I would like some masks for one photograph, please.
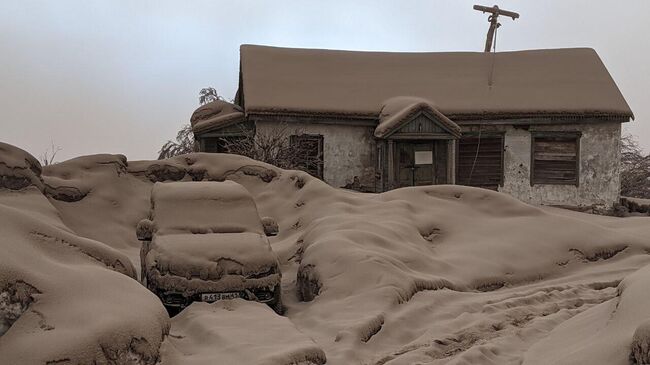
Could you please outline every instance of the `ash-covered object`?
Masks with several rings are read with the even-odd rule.
[[[27,309],[34,300],[34,294],[39,293],[37,289],[30,285],[19,280],[18,282],[8,283],[4,288],[0,289],[0,336],[7,332],[11,326]]]
[[[361,194],[331,187],[305,173],[283,170],[239,156],[197,153],[163,161],[131,161],[125,174],[107,159],[90,156],[44,168],[44,180],[54,175],[91,193],[74,203],[45,198],[36,188],[18,192],[0,188],[0,284],[21,279],[42,291],[0,340],[0,363],[47,363],[69,358],[69,363],[148,363],[194,365],[216,363],[307,364],[323,351],[331,364],[453,363],[490,364],[629,364],[634,344],[639,344],[637,354],[644,354],[643,321],[650,317],[649,270],[639,269],[648,264],[650,226],[645,216],[626,219],[589,215],[555,208],[530,206],[499,192],[460,186],[421,186],[377,194]],[[283,229],[270,243],[283,269],[283,291],[287,298],[285,316],[280,316],[263,304],[238,300],[221,300],[212,305],[189,306],[170,322],[158,298],[132,278],[133,267],[117,271],[109,265],[126,256],[137,266],[140,245],[135,234],[138,221],[150,218],[152,182],[144,173],[149,165],[169,163],[203,172],[203,180],[235,180],[251,194],[261,216],[272,216]],[[201,254],[195,270],[190,259],[174,264],[175,255],[161,250],[161,282],[187,288],[207,278],[254,276],[254,266],[243,263],[247,257],[223,257],[207,266]],[[204,237],[228,227],[241,214],[228,211],[215,224],[203,222],[207,214],[187,215],[183,211],[168,223],[191,228],[189,236]],[[244,173],[243,166],[255,166],[274,171],[275,177],[266,182],[259,176]],[[298,301],[298,290],[316,296],[310,301]],[[193,250],[205,243],[199,238],[182,249]],[[161,245],[184,244],[170,235]],[[194,179],[188,172],[181,183]],[[256,226],[263,238],[263,225]]]
[[[262,218],[262,222],[264,229],[264,230],[267,236],[276,236],[279,232],[279,228],[278,224],[274,218],[270,217],[264,217]]]
[[[156,163],[149,166],[145,172],[145,174],[152,182],[173,181],[177,181],[182,180],[185,176],[186,172],[183,167],[168,163]]]
[[[0,189],[4,188],[12,190],[20,190],[32,185],[43,191],[43,185],[41,177],[42,167],[38,160],[24,150],[8,144],[0,142]]]
[[[326,353],[309,336],[299,329],[287,317],[279,316],[263,304],[237,299],[212,303],[195,303],[172,319],[173,331],[161,350],[165,355],[163,363],[167,365],[238,364],[269,365],[321,365],[327,362]]]
[[[190,121],[193,132],[197,134],[214,129],[221,128],[240,122],[244,120],[244,111],[240,106],[221,100],[215,100],[199,107],[191,116]]]
[[[277,311],[282,311],[279,263],[269,244],[266,234],[267,229],[262,223],[252,196],[244,187],[232,181],[218,182],[188,182],[156,183],[152,191],[150,216],[153,220],[145,219],[137,225],[137,237],[143,241],[141,253],[143,279],[149,289],[158,295],[168,308],[183,308],[195,301],[213,301],[238,297],[267,303]]]
[[[125,155],[103,154],[99,154],[81,158],[74,158],[54,165],[46,166],[43,170],[43,177],[45,184],[44,192],[50,198],[68,203],[81,201],[91,192],[92,188],[93,175],[108,175],[123,176],[126,172],[128,163]]]
[[[45,195],[37,189],[26,188],[17,193],[7,189],[0,189],[0,291],[0,364],[53,364],[60,363],[83,364],[124,364],[128,363],[153,364],[159,360],[159,348],[169,330],[169,319],[159,300],[137,282],[134,267],[127,256],[104,243],[77,235],[61,219],[62,214]],[[6,155],[2,155],[3,161],[7,161]],[[95,228],[102,226],[94,223]]]
[[[319,276],[313,264],[308,264],[306,265],[301,265],[298,270],[297,275],[297,288],[298,296],[299,300],[307,302],[314,300],[319,293],[322,285],[319,280]]]
[[[631,347],[631,360],[633,360],[635,364],[650,364],[650,320],[647,320],[641,324],[637,328],[634,333],[632,342]]]

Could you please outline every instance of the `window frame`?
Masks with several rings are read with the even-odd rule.
[[[324,181],[324,136],[321,134],[315,134],[304,133],[300,134],[294,134],[289,136],[289,143],[291,147],[295,143],[299,143],[301,139],[312,139],[317,140],[318,146],[318,156],[319,162],[317,166],[317,173],[316,177]],[[303,171],[309,173],[308,171],[302,170]]]
[[[530,153],[530,175],[529,177],[531,186],[540,185],[559,185],[574,186],[578,187],[580,183],[580,165],[581,157],[580,159],[581,141],[582,133],[579,131],[530,131],[531,138]],[[569,182],[544,180],[540,181],[535,175],[535,153],[536,139],[540,138],[554,138],[575,139],[575,181]]]

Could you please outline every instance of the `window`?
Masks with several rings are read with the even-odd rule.
[[[497,190],[499,185],[503,183],[503,161],[504,139],[502,134],[484,134],[480,135],[476,134],[464,136],[458,139],[456,181],[457,184],[484,188],[488,189]]]
[[[297,168],[323,180],[323,135],[315,135],[303,134],[301,135],[294,135],[290,136],[290,144],[293,151],[301,157],[298,161],[298,165]]]
[[[222,137],[209,137],[203,138],[203,147],[202,152],[221,153],[228,153],[226,146],[230,143],[234,143],[238,141],[242,140],[246,137],[240,136],[224,136]]]
[[[578,185],[579,177],[579,145],[580,133],[532,133],[532,141],[531,184],[553,184]]]

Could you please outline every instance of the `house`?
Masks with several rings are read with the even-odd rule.
[[[290,143],[307,143],[323,164],[308,171],[333,186],[376,192],[407,186],[437,184],[461,184],[498,190],[534,204],[608,208],[618,201],[621,124],[635,118],[629,106],[596,52],[586,48],[532,50],[494,53],[462,52],[428,53],[394,53],[282,48],[251,45],[241,45],[239,88],[233,105],[219,100],[196,109],[191,120],[200,151],[221,152],[226,138],[241,138],[244,129],[263,133],[283,123],[298,131]]]

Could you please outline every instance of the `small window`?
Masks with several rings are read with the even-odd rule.
[[[542,134],[532,134],[532,153],[531,184],[551,184],[578,185],[579,175],[579,143],[580,135],[575,133],[564,133]]]
[[[318,178],[323,179],[323,135],[313,135],[303,134],[301,135],[294,135],[290,136],[290,144],[293,152],[303,157],[299,159],[297,168],[310,174]]]
[[[202,152],[219,153],[228,153],[228,146],[233,143],[238,143],[236,142],[241,141],[246,137],[240,136],[225,136],[221,137],[209,137],[203,138],[203,148]]]
[[[203,138],[203,148],[202,152],[208,152],[212,153],[223,152],[223,147],[219,137],[210,137],[208,138]]]

